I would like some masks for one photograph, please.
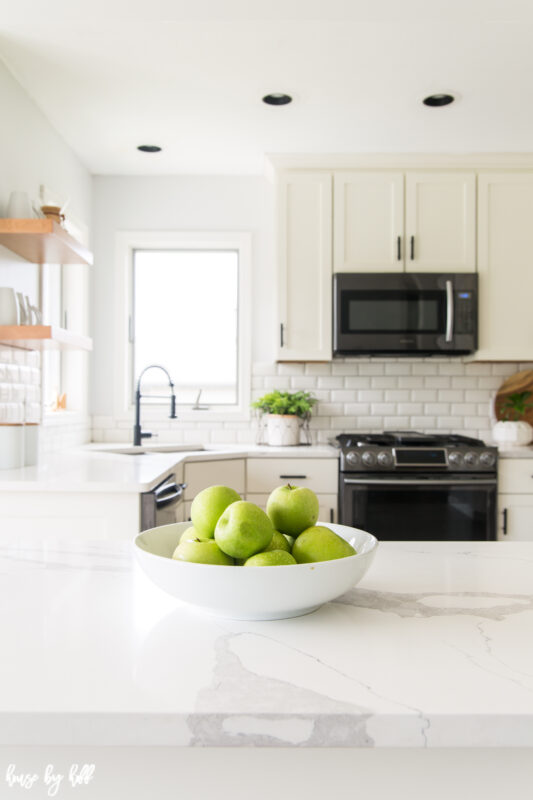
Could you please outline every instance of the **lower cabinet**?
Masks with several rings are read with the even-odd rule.
[[[113,540],[122,539],[130,540],[140,529],[140,503],[139,494],[134,492],[48,492],[0,492],[0,517],[2,521],[0,541],[4,530],[8,535],[11,531],[23,537],[51,540],[56,536],[67,537],[73,541],[77,539]]]
[[[319,502],[319,520],[323,522],[337,522],[338,459],[308,458],[251,458],[247,459],[246,469],[247,487],[247,500],[265,508],[270,493],[280,485],[291,483],[300,487],[306,487],[312,489],[317,495]]]
[[[512,540],[533,541],[533,495],[507,494],[500,494],[498,497],[498,523],[497,534],[499,540]]]
[[[244,498],[246,481],[245,458],[236,458],[234,459],[216,459],[212,461],[196,461],[186,462],[184,466],[184,481],[186,485],[184,494],[183,515],[183,521],[190,521],[190,509],[195,496],[202,490],[213,485],[224,485],[232,488]]]
[[[319,522],[337,522],[337,494],[317,494],[319,502]],[[269,494],[255,494],[248,493],[245,498],[265,510]]]
[[[497,539],[502,540],[512,540],[533,541],[533,459],[519,459],[500,459],[499,467],[498,521],[497,528]]]

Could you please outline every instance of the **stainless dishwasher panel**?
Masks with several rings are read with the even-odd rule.
[[[175,474],[170,474],[152,490],[141,494],[141,531],[163,525],[175,523],[177,519],[177,507],[183,500],[186,483],[177,483]]]

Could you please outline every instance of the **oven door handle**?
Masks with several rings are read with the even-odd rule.
[[[446,284],[446,323],[445,342],[450,344],[453,340],[454,318],[454,298],[452,281],[447,280],[445,286]]]
[[[385,485],[394,485],[398,486],[413,485],[421,486],[434,485],[440,485],[445,486],[449,485],[462,486],[468,486],[489,485],[496,486],[497,482],[495,479],[474,479],[470,480],[436,479],[421,480],[411,479],[364,479],[366,478],[356,479],[344,478],[342,483],[352,485],[364,485],[368,484]]]

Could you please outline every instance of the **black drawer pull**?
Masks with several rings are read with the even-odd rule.
[[[307,479],[307,475],[287,475],[283,474],[278,476],[281,479]]]
[[[507,528],[508,516],[508,509],[504,507],[503,512],[503,525],[502,534],[506,536],[508,532]]]
[[[397,238],[397,260],[401,261],[401,238],[399,235]]]
[[[414,236],[411,236],[410,239],[410,259],[413,260],[414,260],[415,255],[414,252]]]

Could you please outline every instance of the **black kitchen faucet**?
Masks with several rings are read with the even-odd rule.
[[[149,370],[155,368],[162,370],[166,375],[168,379],[170,390],[170,400],[171,408],[169,418],[173,419],[177,419],[176,410],[176,398],[174,390],[174,384],[168,371],[162,366],[157,364],[152,364],[143,369],[138,378],[135,396],[135,418],[133,444],[135,446],[141,445],[143,438],[151,438],[153,434],[150,432],[142,432],[141,428],[140,419],[141,392],[140,390],[142,376]],[[166,397],[166,395],[149,395],[158,398]]]

